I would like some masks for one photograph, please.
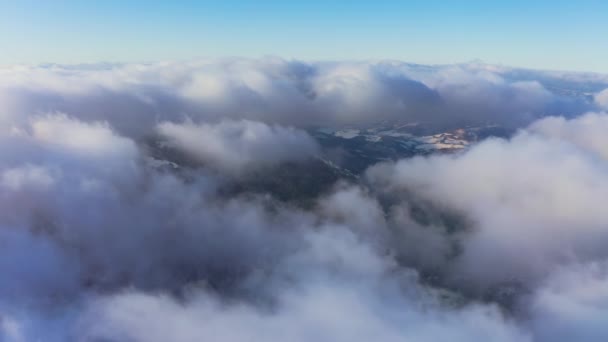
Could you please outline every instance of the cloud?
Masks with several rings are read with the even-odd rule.
[[[504,317],[496,307],[477,304],[456,307],[444,306],[439,298],[440,294],[424,288],[418,283],[415,272],[409,271],[395,273],[390,258],[380,255],[364,241],[359,241],[355,235],[337,226],[322,228],[319,232],[309,231],[302,236],[306,244],[280,262],[272,274],[255,278],[250,286],[271,287],[272,302],[264,304],[263,300],[257,299],[258,305],[245,302],[223,301],[203,289],[195,288],[181,301],[166,295],[146,294],[129,291],[94,301],[89,305],[80,327],[82,334],[89,338],[116,340],[130,339],[140,341],[217,339],[222,341],[275,340],[363,341],[373,337],[389,341],[403,340],[428,341],[446,338],[463,341],[479,338],[500,341],[529,341],[528,335]]]
[[[604,141],[606,113],[594,113],[575,118],[544,118],[545,114],[560,113],[566,100],[533,81],[512,81],[493,70],[472,70],[463,66],[424,67],[395,62],[301,62],[276,59],[226,59],[171,63],[77,66],[14,67],[0,71],[0,285],[0,338],[11,342],[36,340],[177,341],[208,339],[232,341],[253,340],[434,340],[551,341],[559,338],[598,340],[605,336],[604,311],[607,216],[603,203],[608,189],[608,157]],[[270,195],[224,193],[223,186],[251,170],[271,170],[285,162],[297,162],[324,152],[305,130],[316,125],[356,125],[382,121],[426,121],[449,125],[457,123],[498,123],[519,127],[543,116],[509,139],[487,139],[457,154],[419,157],[374,166],[359,183],[352,179],[328,188],[308,206],[281,201]],[[163,147],[197,161],[170,168],[156,149]]]
[[[498,341],[530,341],[529,337],[515,326],[504,321],[498,310],[481,306],[451,311],[430,307],[420,312],[415,304],[405,301],[390,303],[383,301],[369,302],[374,293],[353,291],[352,287],[322,286],[320,288],[308,289],[296,294],[284,294],[280,300],[279,308],[271,312],[261,312],[255,308],[243,305],[226,305],[198,292],[183,305],[167,296],[155,296],[139,294],[123,294],[98,303],[90,313],[92,320],[98,320],[84,336],[115,340],[130,339],[141,341],[162,341],[169,339],[181,341],[213,339],[224,341],[240,341],[257,340],[278,341],[288,339],[292,341],[363,341],[378,337],[384,341],[400,341],[404,339],[415,341],[430,341],[447,338],[457,341],[469,341],[477,338]]]
[[[22,333],[18,323],[11,319],[7,317],[3,317],[0,321],[1,324],[0,329],[0,334],[3,338],[3,340],[7,340],[9,342],[21,342],[25,341]]]
[[[316,143],[305,131],[274,125],[270,126],[263,123],[243,120],[244,121],[225,121],[215,124],[204,124],[196,125],[192,123],[177,124],[166,122],[159,124],[158,131],[164,138],[168,139],[168,144],[187,153],[193,158],[211,168],[215,168],[233,173],[250,172],[255,168],[260,168],[273,166],[282,162],[302,160],[315,154],[319,148]]]
[[[534,133],[542,135],[553,140],[557,143],[565,141],[575,145],[580,148],[597,154],[603,159],[608,160],[608,139],[604,133],[608,127],[608,116],[604,113],[589,113],[572,120],[567,120],[562,117],[549,117],[538,121],[531,125],[528,130]]]
[[[300,127],[358,125],[386,120],[431,122],[450,125],[498,123],[519,126],[542,116],[553,114],[569,114],[576,109],[588,109],[589,105],[566,99],[547,90],[536,81],[509,81],[496,72],[473,70],[458,66],[432,67],[427,68],[398,62],[304,62],[267,58],[258,60],[242,59],[199,60],[188,62],[83,66],[42,66],[3,68],[0,72],[0,103],[3,109],[0,118],[4,122],[21,121],[30,116],[53,112],[61,112],[84,121],[107,121],[117,132],[133,137],[141,137],[149,132],[160,122],[181,123],[188,117],[195,123],[217,122],[226,119],[260,121],[265,123]]]
[[[574,266],[562,269],[557,272],[541,287],[536,291],[531,304],[532,325],[536,335],[542,340],[561,341],[583,340],[588,341],[602,341],[608,334],[606,313],[608,309],[608,275],[605,261],[600,262]]]
[[[607,162],[597,127],[606,120],[606,114],[589,114],[580,118],[567,121],[557,118],[550,118],[539,121],[509,140],[495,139],[487,140],[459,155],[418,158],[376,166],[369,171],[368,176],[372,186],[382,192],[399,196],[394,211],[417,201],[423,203],[417,207],[431,216],[457,214],[450,220],[438,218],[425,223],[428,232],[418,242],[428,242],[429,246],[441,250],[451,245],[457,246],[455,257],[444,257],[443,266],[450,280],[468,287],[486,289],[506,283],[515,282],[530,286],[550,273],[554,267],[573,262],[592,262],[608,257],[604,247],[608,234],[604,224],[608,218],[601,204],[604,192],[608,191]],[[411,220],[407,212],[397,222]],[[418,234],[415,230],[405,232],[410,236]],[[402,229],[409,230],[411,225],[403,225]]]
[[[608,110],[608,89],[606,89],[602,91],[595,95],[594,99],[596,103],[599,107],[603,109]]]
[[[135,145],[131,140],[115,135],[107,122],[102,123],[98,122],[87,124],[63,115],[48,115],[48,116],[36,118],[31,121],[31,137],[50,149],[57,148],[72,152],[86,154],[90,155],[95,154],[110,155],[114,153],[124,153],[133,156],[137,153]]]
[[[476,304],[460,309],[442,301],[439,295],[419,284],[414,270],[400,269],[378,243],[372,225],[384,221],[378,203],[361,189],[345,187],[321,201],[322,212],[309,212],[260,199],[240,198],[220,199],[211,185],[217,181],[202,171],[194,182],[150,167],[130,139],[117,135],[102,123],[83,123],[59,114],[33,120],[15,135],[7,133],[16,156],[3,156],[3,188],[0,220],[2,248],[0,299],[3,309],[3,338],[34,340],[42,338],[53,341],[90,338],[152,340],[170,337],[175,340],[217,337],[236,340],[252,337],[271,339],[318,337],[323,340],[341,340],[381,333],[389,340],[409,336],[422,340],[454,334],[466,338],[491,336],[508,342],[526,335],[494,307]],[[164,326],[163,332],[154,333],[153,326]],[[352,330],[352,322],[358,322],[359,330]],[[102,166],[111,160],[111,170]],[[461,317],[468,317],[464,328]],[[233,330],[235,323],[244,329]],[[200,326],[200,318],[209,322]]]

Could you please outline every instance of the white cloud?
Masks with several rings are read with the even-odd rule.
[[[158,129],[159,133],[168,140],[169,144],[187,153],[210,168],[214,168],[238,174],[244,172],[251,171],[255,168],[274,166],[282,162],[303,160],[314,155],[318,147],[315,141],[305,131],[290,128],[250,121],[242,120],[240,121],[225,121],[215,124],[202,124],[198,125],[191,123],[176,124],[168,122],[159,124]]]
[[[594,99],[596,103],[599,107],[603,109],[608,110],[608,89],[606,89],[602,91],[595,95]]]
[[[115,135],[109,126],[107,122],[103,123],[98,122],[87,124],[60,114],[58,115],[50,115],[36,118],[31,121],[31,134],[34,139],[51,148],[56,147],[84,154],[92,154],[109,155],[115,153],[125,153],[133,155],[137,153],[135,145],[131,140]]]
[[[608,335],[608,284],[608,274],[605,260],[604,262],[579,265],[560,270],[554,275],[541,287],[537,290],[532,298],[530,313],[533,317],[531,323],[539,339],[549,341],[603,341]]]
[[[583,149],[596,153],[604,159],[608,160],[608,138],[605,133],[608,129],[608,116],[604,113],[589,113],[571,120],[567,120],[562,117],[549,117],[538,121],[531,125],[528,130],[534,133],[542,135],[554,140],[556,144],[565,141],[573,144]]]

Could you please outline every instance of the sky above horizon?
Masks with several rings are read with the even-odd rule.
[[[533,68],[582,71],[608,72],[608,46],[603,43],[608,29],[608,2],[596,0],[567,1],[563,0],[501,1],[466,0],[457,2],[444,0],[408,1],[385,0],[373,1],[258,1],[236,0],[212,1],[172,1],[110,0],[102,2],[65,0],[43,2],[30,0],[14,1],[0,0],[0,42],[3,52],[0,56],[0,64],[43,63],[49,62],[64,63],[154,61],[160,60],[231,56],[256,57],[269,55],[306,60],[337,60],[396,59],[415,63],[436,64],[457,63],[480,59],[488,63]]]

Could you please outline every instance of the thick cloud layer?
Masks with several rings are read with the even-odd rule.
[[[15,155],[3,158],[1,224],[3,255],[0,270],[4,276],[0,286],[4,338],[14,340],[108,339],[112,341],[215,338],[232,341],[254,338],[344,340],[381,333],[391,340],[409,336],[424,340],[458,333],[465,340],[476,338],[518,339],[525,334],[502,316],[496,307],[473,304],[459,308],[443,303],[434,291],[420,286],[413,270],[402,269],[382,250],[381,239],[375,239],[368,215],[349,217],[353,203],[372,212],[380,210],[375,201],[360,190],[344,189],[324,200],[322,212],[306,212],[254,199],[219,200],[214,196],[211,176],[200,173],[194,183],[149,167],[132,142],[100,123],[86,124],[60,115],[39,118],[17,133],[8,134]],[[73,135],[45,133],[73,130]],[[460,326],[463,315],[470,323]],[[356,321],[361,330],[351,329]],[[479,320],[488,323],[477,327]]]
[[[238,59],[138,65],[18,67],[2,70],[0,79],[0,339],[7,341],[181,341],[204,340],[239,341],[366,341],[373,338],[390,341],[484,340],[495,341],[605,341],[608,223],[603,201],[608,190],[608,114],[599,111],[572,118],[544,116],[600,107],[599,94],[594,103],[570,102],[533,81],[510,81],[492,70],[453,66],[428,68],[400,63],[311,63]],[[450,126],[458,122],[503,124],[523,128],[510,139],[487,139],[459,153],[412,158],[373,166],[357,183],[341,181],[305,208],[263,194],[226,193],[223,186],[250,172],[261,172],[318,156],[322,149],[304,129],[318,125],[359,125],[383,120],[433,122]],[[189,162],[178,165],[161,159],[164,153],[184,154]]]

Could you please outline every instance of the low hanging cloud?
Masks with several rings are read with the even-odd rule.
[[[169,145],[183,151],[199,162],[203,163],[210,168],[215,168],[233,173],[250,172],[255,168],[271,167],[282,162],[302,160],[315,154],[318,149],[317,143],[304,131],[275,125],[268,125],[263,123],[243,120],[244,121],[225,121],[215,124],[203,124],[197,125],[190,123],[177,124],[166,122],[159,124],[158,131],[167,140]]]
[[[577,116],[601,103],[570,102],[534,81],[509,81],[500,71],[453,66],[427,68],[396,62],[299,62],[274,59],[253,60],[229,59],[175,63],[77,66],[16,67],[1,70],[0,82],[0,338],[4,341],[160,341],[223,340],[366,341],[372,338],[390,341],[484,340],[497,341],[605,341],[608,217],[602,204],[608,191],[607,114],[600,111]],[[282,201],[268,194],[222,192],[222,186],[253,170],[266,170],[318,156],[324,151],[304,129],[318,125],[349,126],[384,120],[433,122],[449,126],[457,122],[505,124],[521,129],[510,139],[489,138],[455,154],[418,157],[375,165],[358,180],[351,177],[327,189],[307,206]],[[167,167],[157,147],[169,147],[170,153],[185,154],[195,163]]]

